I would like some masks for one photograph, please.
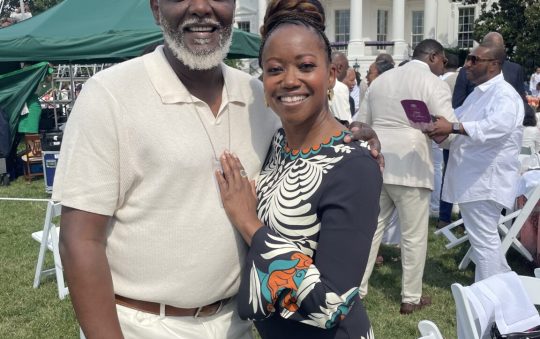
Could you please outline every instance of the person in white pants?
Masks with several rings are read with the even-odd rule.
[[[512,86],[505,81],[500,68],[506,57],[500,33],[489,33],[481,44],[468,55],[465,65],[468,79],[477,85],[473,91],[456,111],[460,123],[450,123],[442,117],[438,117],[430,136],[456,134],[450,141],[450,155],[444,183],[442,199],[449,202],[458,203],[472,248],[472,259],[476,265],[475,280],[479,281],[499,273],[503,273],[511,270],[501,249],[501,242],[497,229],[502,208],[512,208],[519,177],[520,164],[518,160],[522,139],[524,111],[520,96]]]

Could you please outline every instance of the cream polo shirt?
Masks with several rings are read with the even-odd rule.
[[[192,96],[173,72],[160,47],[155,52],[123,63],[100,72],[87,82],[77,101],[67,124],[55,179],[53,199],[62,201],[62,205],[111,217],[106,251],[112,274],[115,293],[131,298],[168,304],[179,307],[199,307],[236,294],[246,249],[244,242],[229,221],[221,204],[214,178],[214,155],[205,127],[219,156],[227,147],[238,155],[250,177],[256,177],[263,163],[272,137],[279,125],[277,116],[265,107],[261,82],[247,74],[222,64],[225,82],[221,107],[216,119],[207,104]]]

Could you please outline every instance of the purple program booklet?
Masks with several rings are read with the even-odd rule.
[[[430,131],[433,127],[434,116],[431,115],[427,106],[424,101],[418,100],[408,99],[406,100],[402,100],[401,104],[409,121],[411,126],[415,128],[419,129],[423,132]],[[446,139],[446,136],[439,136],[432,139],[437,143],[439,143]]]

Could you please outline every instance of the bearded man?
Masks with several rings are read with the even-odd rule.
[[[55,180],[53,198],[62,202],[60,252],[77,318],[87,338],[251,338],[250,322],[241,321],[237,315],[234,298],[237,293],[246,246],[225,215],[214,179],[217,160],[224,150],[234,152],[241,160],[250,179],[258,174],[278,123],[278,117],[266,107],[261,82],[222,63],[231,43],[235,1],[177,0],[150,0],[155,21],[162,27],[165,43],[153,52],[102,71],[86,83],[77,100],[66,128]],[[374,135],[363,129],[367,139]],[[379,150],[377,139],[370,141]]]

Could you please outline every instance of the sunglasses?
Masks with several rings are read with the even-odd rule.
[[[475,55],[470,55],[470,54],[466,57],[466,61],[469,61],[472,65],[476,65],[477,63],[484,62],[496,61],[498,59],[490,58],[481,58]]]

